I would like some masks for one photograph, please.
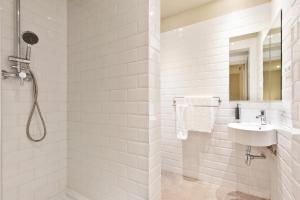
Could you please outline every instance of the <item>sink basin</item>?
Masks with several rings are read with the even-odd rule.
[[[264,125],[262,125],[258,123],[229,123],[228,126],[230,132],[233,133],[235,142],[243,145],[252,146],[259,146],[261,147],[266,146],[270,146],[274,144],[277,144],[277,137],[275,128],[271,125],[270,124]]]

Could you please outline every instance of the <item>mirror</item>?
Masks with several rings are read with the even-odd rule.
[[[230,64],[229,68],[230,74],[229,81],[230,89],[229,87],[230,95],[230,101],[245,100],[250,100],[250,96],[253,95],[254,87],[257,88],[256,84],[257,66],[259,65],[259,61],[257,55],[258,55],[259,33],[253,33],[231,38],[230,39],[230,58],[229,62]]]
[[[281,15],[276,19],[276,20],[271,29],[268,33],[263,43],[263,53],[264,57],[263,62],[263,100],[268,101],[277,100],[281,100],[282,98],[282,44]]]
[[[261,31],[238,36],[230,38],[229,51],[229,97],[230,101],[265,101],[282,100],[282,46],[281,13],[280,15],[271,26],[270,30],[266,31]]]

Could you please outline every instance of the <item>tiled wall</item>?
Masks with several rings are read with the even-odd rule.
[[[272,17],[275,16],[279,9],[283,9],[283,93],[283,102],[284,108],[281,117],[281,129],[278,133],[278,155],[273,164],[271,184],[272,188],[272,200],[296,200],[300,199],[300,183],[299,179],[300,165],[299,153],[300,145],[299,141],[300,135],[299,127],[298,104],[300,91],[298,87],[298,83],[300,68],[299,64],[300,30],[299,20],[300,14],[300,0],[290,0],[286,1],[282,0],[273,0],[272,5]]]
[[[2,81],[0,81],[0,88],[1,88],[1,90],[0,90],[0,96],[1,96],[1,98],[0,98],[0,111],[2,113]],[[2,11],[0,11],[0,26],[1,26],[1,30],[2,30],[2,24],[1,23],[2,22],[2,15],[3,15]],[[1,39],[0,39],[0,45],[2,50],[2,31],[0,31],[0,37]],[[0,118],[0,129],[2,134],[2,120],[1,119],[2,119],[2,114],[0,115],[1,116],[1,118]],[[2,198],[2,181],[1,181],[1,184],[0,184],[0,196]],[[0,52],[0,66],[2,66],[2,57]],[[0,148],[1,150],[0,150],[0,158],[2,160],[2,148]],[[2,136],[0,140],[1,147],[2,147]],[[0,176],[2,180],[2,173],[1,173],[1,176]],[[2,172],[2,167],[1,168],[0,170],[1,170],[1,172]],[[0,5],[2,7],[2,4],[0,3]],[[1,166],[2,166],[2,161],[1,161]],[[1,70],[2,70],[2,67],[0,67]]]
[[[2,147],[2,176],[3,196],[2,200],[46,200],[53,199],[65,189],[67,175],[66,171],[67,167],[66,157],[67,155],[66,134],[67,68],[67,5],[65,0],[55,0],[47,1],[27,0],[22,2],[22,31],[29,30],[34,32],[38,35],[40,40],[38,44],[34,45],[32,49],[32,63],[31,68],[35,72],[39,86],[39,101],[47,126],[48,134],[45,140],[39,143],[35,143],[31,142],[27,139],[25,130],[26,122],[32,103],[32,96],[31,83],[27,82],[22,87],[17,80],[2,80],[1,95],[2,106],[1,117],[2,124],[1,131],[2,139],[1,143]],[[14,55],[15,33],[15,0],[6,0],[1,2],[1,68],[5,70],[9,70],[8,66],[14,64],[8,61],[8,56]],[[35,116],[32,125],[32,131],[37,137],[42,130],[39,119]]]
[[[300,136],[299,131],[298,133],[293,135],[291,147],[291,152],[292,162],[291,166],[292,171],[292,175],[294,179],[292,186],[292,191],[293,197],[295,200],[300,199]]]
[[[260,6],[236,12],[189,26],[162,34],[161,45],[161,95],[162,101],[161,105],[162,137],[162,169],[197,178],[201,180],[222,185],[230,186],[240,191],[264,197],[270,197],[270,167],[272,156],[266,152],[268,156],[268,160],[255,160],[250,168],[244,164],[244,155],[245,147],[232,143],[232,137],[227,130],[227,123],[234,121],[234,112],[233,108],[235,105],[228,102],[228,94],[229,82],[228,78],[229,54],[229,37],[255,32],[258,32],[269,27],[270,23],[271,10],[269,4],[265,4]],[[176,139],[175,126],[175,111],[172,105],[172,97],[182,95],[205,95],[220,96],[223,102],[217,113],[217,120],[212,134],[190,134],[189,139],[183,142]],[[259,110],[263,108],[267,109],[269,120],[276,111],[277,106],[260,103],[242,103],[242,110],[249,108],[248,112],[255,118],[255,114],[259,113]]]
[[[287,15],[289,19],[289,23],[285,24],[290,33],[291,62],[291,66],[293,74],[292,81],[293,79],[292,95],[293,93],[293,123],[294,127],[300,129],[300,75],[300,1],[298,0],[290,0],[290,6],[287,5],[286,8],[287,9],[289,14]]]
[[[295,134],[285,130],[280,130],[278,136],[278,153],[277,158],[273,160],[272,166],[271,185],[271,194],[272,200],[296,200],[300,199],[300,195],[299,193],[300,189],[299,178],[300,167],[299,163],[300,159],[299,160],[300,139],[299,135]]]
[[[161,188],[161,163],[160,134],[160,0],[150,0],[149,3],[149,79],[148,77],[149,85],[149,136],[149,171],[150,169],[149,178],[149,200],[160,200]]]
[[[159,143],[159,85],[158,78],[159,28],[159,2],[146,0],[118,0],[114,1],[108,0],[95,1],[85,0],[68,0],[68,11],[68,40],[69,60],[68,77],[68,131],[69,135],[68,178],[68,184],[69,188],[78,192],[92,200],[106,199],[119,200],[126,200],[159,199],[159,189],[157,185],[160,176]],[[154,18],[148,19],[150,14]]]

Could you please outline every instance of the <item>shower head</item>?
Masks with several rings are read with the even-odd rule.
[[[27,31],[22,34],[22,37],[25,43],[27,43],[26,58],[26,59],[30,60],[31,54],[31,46],[38,43],[39,39],[37,35],[34,33],[30,31]]]
[[[29,45],[33,45],[37,43],[38,43],[39,39],[37,35],[34,33],[30,31],[27,31],[23,33],[22,36],[23,39],[25,43],[27,43]]]

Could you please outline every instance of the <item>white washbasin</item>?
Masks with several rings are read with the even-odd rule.
[[[270,124],[264,125],[262,125],[258,123],[229,123],[228,126],[230,132],[233,133],[235,142],[243,145],[252,146],[270,146],[274,144],[277,144],[277,137],[275,128],[271,125]]]

